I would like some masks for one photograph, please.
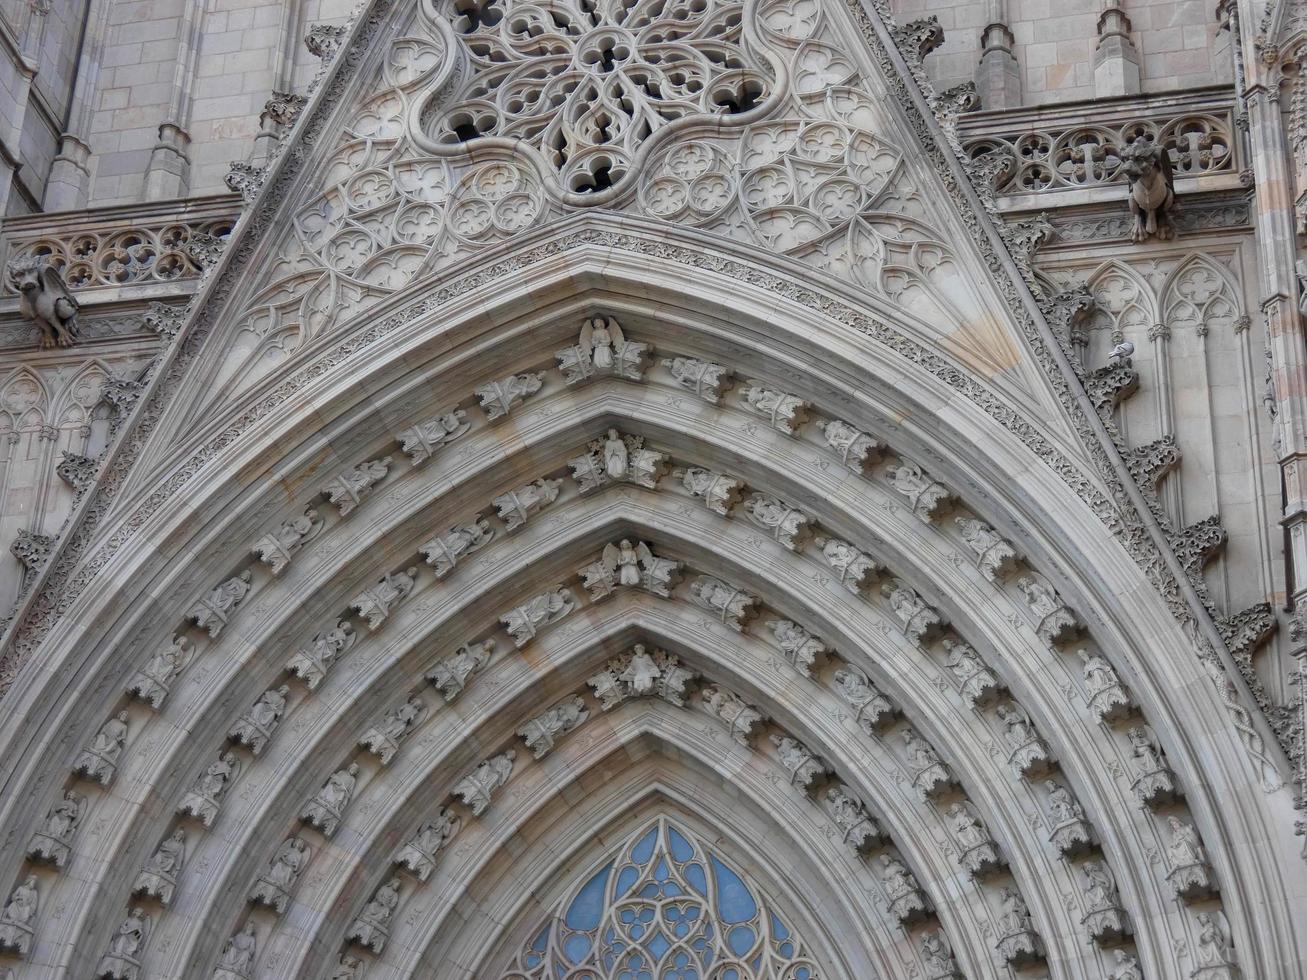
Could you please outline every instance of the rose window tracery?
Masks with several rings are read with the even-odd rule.
[[[454,23],[474,68],[469,81],[451,100],[440,99],[440,116],[429,126],[436,139],[447,145],[467,144],[485,136],[518,140],[534,148],[558,175],[566,191],[595,194],[617,185],[632,171],[644,142],[668,124],[693,115],[739,115],[757,107],[772,92],[773,80],[746,54],[742,37],[743,4],[729,0],[547,0],[533,4],[522,0],[492,0],[459,5]]]
[[[662,818],[629,838],[615,857],[566,894],[541,928],[534,932],[502,980],[789,980],[820,980],[820,973],[797,936],[759,889],[692,833]]]

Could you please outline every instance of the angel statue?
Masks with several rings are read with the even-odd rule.
[[[584,322],[577,345],[557,352],[555,356],[568,386],[581,383],[603,375],[613,375],[635,381],[642,380],[646,357],[650,350],[649,345],[627,340],[617,321],[604,317],[595,317]]]

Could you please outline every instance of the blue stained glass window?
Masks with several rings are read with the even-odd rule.
[[[503,976],[503,980],[556,980],[581,976],[592,980],[699,980],[721,980],[822,980],[802,944],[759,888],[693,834],[661,818],[627,840],[614,857],[568,893]]]

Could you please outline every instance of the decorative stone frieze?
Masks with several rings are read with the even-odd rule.
[[[682,563],[678,560],[656,557],[648,544],[623,539],[619,543],[606,545],[599,561],[586,565],[577,571],[592,601],[600,601],[612,595],[620,588],[640,588],[662,598],[669,598],[679,579]]]
[[[312,856],[312,848],[301,838],[292,836],[282,843],[272,858],[268,868],[262,873],[250,890],[248,897],[250,902],[272,908],[279,916],[285,912],[296,882]]]
[[[74,762],[73,773],[95,781],[106,787],[111,784],[116,774],[128,733],[129,712],[121,711],[102,725],[90,744],[85,747]]]
[[[480,671],[488,662],[495,649],[495,641],[491,639],[481,642],[464,644],[453,654],[438,662],[425,674],[425,678],[440,691],[446,702],[452,702],[462,693],[472,675]]]
[[[607,711],[632,698],[653,696],[679,707],[685,706],[688,686],[695,680],[695,674],[681,665],[677,658],[661,650],[649,651],[643,644],[636,644],[631,651],[608,662],[602,670],[586,680],[601,704],[601,710]]]
[[[839,583],[850,592],[856,595],[862,595],[870,580],[882,570],[882,566],[869,555],[846,541],[817,534],[813,540],[822,559],[838,577]]]
[[[383,766],[389,765],[403,743],[428,714],[428,707],[424,699],[417,695],[410,695],[405,701],[386,712],[379,722],[368,729],[359,739],[359,746],[376,755]]]
[[[891,721],[898,715],[898,709],[858,668],[847,665],[835,671],[834,680],[837,693],[854,709],[854,720],[869,734],[875,734],[882,726]]]
[[[558,739],[576,729],[590,717],[584,701],[580,697],[572,696],[561,701],[516,730],[535,759],[541,759],[553,748]]]
[[[468,432],[471,426],[463,409],[454,408],[442,415],[398,433],[395,438],[404,453],[410,457],[413,467],[425,462],[441,449]],[[372,483],[386,476],[383,471]],[[388,465],[390,456],[381,462]]]
[[[365,619],[370,632],[377,630],[400,604],[411,595],[416,585],[417,567],[411,566],[402,572],[388,573],[375,585],[361,593],[353,599],[349,606]]]
[[[461,818],[450,809],[441,807],[433,819],[424,822],[417,832],[396,854],[393,864],[406,868],[425,883],[434,871],[437,855],[449,842],[462,826]]]
[[[337,771],[328,778],[322,787],[301,809],[300,820],[315,827],[327,837],[333,837],[356,788],[360,769],[358,763],[351,763],[347,768]]]
[[[653,490],[666,469],[667,455],[644,447],[644,440],[642,436],[622,435],[611,428],[603,438],[591,442],[585,455],[568,460],[568,465],[582,493],[588,493],[611,483],[627,482]]]
[[[510,750],[482,763],[455,786],[453,792],[471,809],[473,816],[481,816],[489,807],[496,792],[506,784],[512,773],[516,755],[515,751]]]
[[[843,834],[843,841],[857,852],[864,853],[879,845],[885,838],[880,826],[871,818],[862,802],[856,798],[845,785],[837,783],[826,789],[825,796],[832,818]]]
[[[299,551],[319,534],[325,525],[315,508],[308,508],[302,515],[282,523],[278,529],[259,538],[251,548],[252,554],[269,567],[274,575],[280,575]]]
[[[577,344],[560,351],[554,356],[568,386],[575,386],[605,375],[635,381],[642,380],[652,349],[649,345],[626,340],[621,327],[614,319],[603,317],[589,319],[583,327]]]
[[[499,617],[518,649],[525,647],[542,629],[559,621],[578,607],[577,600],[570,590],[561,586],[536,596]]]

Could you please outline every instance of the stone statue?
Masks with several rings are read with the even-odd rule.
[[[121,923],[111,940],[108,951],[101,959],[96,970],[97,980],[138,980],[140,973],[140,956],[149,936],[152,923],[152,918],[137,906],[130,910],[127,918]]]
[[[379,723],[369,728],[359,740],[359,745],[378,756],[382,765],[389,765],[402,743],[425,718],[428,708],[423,698],[414,693],[404,702],[388,711]]]
[[[401,443],[401,450],[410,457],[413,466],[417,466],[426,461],[440,449],[466,433],[471,427],[462,408],[454,408],[434,418],[399,433],[395,439]]]
[[[61,270],[45,255],[15,257],[8,265],[8,274],[11,282],[19,294],[19,310],[23,317],[37,325],[40,331],[42,348],[73,346],[78,336],[77,317],[79,306],[64,281]]]
[[[1123,950],[1114,950],[1114,969],[1107,980],[1145,980],[1137,959]]]
[[[600,702],[603,711],[607,711],[634,697],[657,696],[679,707],[685,704],[686,687],[694,678],[693,673],[682,666],[678,659],[660,650],[648,651],[643,644],[636,644],[630,652],[607,662],[603,670],[586,680]]]
[[[81,752],[74,764],[73,771],[90,779],[98,780],[102,786],[109,786],[114,777],[127,738],[129,714],[125,711],[121,711],[102,726],[90,745]]]
[[[1131,237],[1132,241],[1139,243],[1153,236],[1163,241],[1171,240],[1175,234],[1171,216],[1175,195],[1171,162],[1168,149],[1148,136],[1138,136],[1121,151],[1121,170],[1129,183],[1129,205],[1134,221]]]
[[[770,532],[773,539],[790,550],[799,550],[809,534],[810,519],[800,511],[788,505],[773,495],[758,492],[751,495],[744,503],[743,510],[753,524]]]
[[[606,545],[599,560],[578,570],[592,601],[599,601],[611,595],[618,587],[640,587],[662,598],[669,598],[679,576],[680,561],[656,557],[648,544],[623,538],[619,543]]]
[[[320,830],[327,837],[334,835],[344,811],[351,799],[356,785],[360,769],[357,763],[352,763],[345,769],[339,770],[330,776],[316,795],[304,805],[300,815],[301,819]]]
[[[312,851],[304,840],[298,837],[290,837],[282,843],[274,855],[267,870],[260,876],[249,893],[249,901],[273,908],[279,915],[285,912],[293,888],[300,874],[311,858]]]
[[[881,585],[881,594],[889,600],[890,605],[899,621],[906,636],[911,643],[919,644],[931,638],[946,622],[936,610],[926,604],[917,592],[900,579],[892,577]]]
[[[968,547],[977,557],[977,566],[984,576],[991,581],[998,581],[1015,568],[1017,555],[1011,544],[999,535],[991,525],[973,518],[957,517],[954,521]]]
[[[1232,967],[1237,963],[1232,941],[1222,913],[1218,910],[1210,912],[1202,912],[1197,915],[1198,935],[1195,951],[1195,964],[1200,967]],[[1217,973],[1216,976],[1223,977],[1227,974]]]
[[[946,668],[958,683],[963,697],[972,707],[989,702],[1002,689],[996,676],[970,645],[951,636],[945,636],[941,642],[947,653]]]
[[[342,954],[338,964],[327,980],[358,980],[361,976],[362,961],[358,957],[348,954]]]
[[[461,647],[453,654],[440,661],[425,675],[427,680],[440,690],[446,702],[453,702],[463,690],[471,676],[481,670],[488,662],[495,648],[495,641],[491,639],[482,642],[466,644]]]
[[[1159,742],[1150,726],[1143,724],[1129,728],[1127,734],[1135,764],[1136,776],[1133,786],[1136,796],[1144,805],[1155,806],[1170,802],[1179,794],[1173,773],[1167,764]]]
[[[541,390],[545,374],[538,372],[531,372],[514,375],[478,386],[474,391],[488,420],[492,422],[509,415],[513,409]]]
[[[474,816],[480,816],[487,810],[496,791],[507,782],[512,773],[516,752],[511,750],[482,763],[454,787],[453,794],[462,798],[463,802],[472,810]]]
[[[910,501],[914,515],[928,522],[951,507],[952,495],[944,486],[936,481],[915,464],[901,457],[897,463],[888,467],[885,472],[893,489]]]
[[[647,356],[652,352],[649,345],[627,340],[616,320],[605,317],[594,317],[585,322],[577,344],[559,351],[555,355],[560,370],[569,386],[585,382],[600,376],[615,376],[634,381],[642,380]]]
[[[257,938],[252,921],[247,921],[245,925],[228,939],[223,948],[218,965],[213,975],[213,980],[250,980],[257,946]]]
[[[869,464],[878,458],[884,446],[870,435],[842,420],[832,419],[816,423],[827,445],[838,454],[842,463],[854,473],[863,473]]]
[[[588,719],[589,713],[581,697],[573,696],[560,702],[519,728],[517,732],[536,759],[543,758],[552,748],[560,737],[574,730]]]
[[[269,742],[286,708],[289,686],[283,685],[277,688],[266,691],[254,703],[229,729],[228,738],[235,742],[247,745],[254,755],[259,755]]]
[[[923,934],[920,947],[923,961],[926,968],[926,980],[957,980],[957,965],[950,946],[942,930]]]
[[[454,526],[447,532],[420,546],[419,550],[434,569],[437,578],[443,578],[455,568],[459,560],[483,548],[493,540],[495,533],[485,518],[478,516],[471,524]]]
[[[268,566],[274,575],[280,575],[299,551],[323,529],[325,523],[314,508],[309,508],[300,516],[282,523],[278,529],[259,538],[252,547],[252,553]]]
[[[846,541],[818,534],[814,539],[823,560],[838,575],[840,583],[844,588],[856,595],[860,595],[868,580],[880,567],[872,557]]]
[[[211,826],[231,785],[239,775],[241,764],[236,755],[229,751],[220,754],[218,759],[211,763],[198,778],[178,808],[178,813],[183,815],[190,814],[200,819],[206,828]]]
[[[288,672],[301,678],[310,690],[315,690],[341,655],[352,648],[358,637],[349,621],[339,619],[334,627],[316,634],[309,646],[300,648],[285,665]]]
[[[722,516],[727,516],[733,506],[737,503],[743,488],[743,481],[700,467],[690,467],[678,471],[684,487],[692,495],[701,499],[709,510]]]
[[[675,357],[661,360],[661,364],[667,369],[675,383],[713,405],[718,404],[722,393],[729,385],[732,371],[720,364],[687,357]]]
[[[907,754],[909,765],[913,773],[913,783],[919,794],[924,798],[930,798],[952,785],[953,779],[937,753],[929,743],[911,727],[903,731],[903,739]]]
[[[418,570],[417,566],[410,566],[405,571],[386,574],[380,582],[358,595],[351,603],[351,608],[366,619],[369,630],[375,630],[381,626],[393,610],[411,594],[415,587]]]
[[[322,487],[321,493],[326,496],[331,504],[337,507],[339,514],[343,518],[352,513],[366,497],[370,495],[376,485],[387,476],[393,457],[387,456],[381,459],[367,461],[343,471]]]
[[[1132,706],[1132,702],[1113,667],[1103,655],[1082,649],[1077,652],[1083,664],[1083,676],[1088,693],[1088,705],[1102,722],[1125,716]]]
[[[29,951],[35,927],[35,919],[39,905],[36,875],[28,875],[14,890],[0,912],[0,951],[8,951],[24,957]]]
[[[500,617],[501,621],[518,649],[525,647],[542,629],[559,621],[577,608],[578,603],[570,590],[561,586],[536,596]]]
[[[750,746],[753,734],[762,726],[764,719],[760,712],[745,702],[737,695],[717,685],[710,685],[702,691],[704,708],[711,714],[725,723],[732,738],[741,745]]]
[[[878,860],[882,884],[885,890],[891,914],[904,924],[908,924],[926,915],[929,910],[929,904],[916,879],[900,860],[888,854],[882,854]]]
[[[28,848],[28,856],[31,860],[48,862],[61,869],[67,860],[72,839],[83,815],[85,799],[68,790],[64,796],[48,813],[42,828],[33,835]]]
[[[194,646],[186,636],[175,635],[167,646],[155,652],[145,666],[135,674],[126,689],[127,693],[149,703],[157,711],[164,703],[173,683],[187,664]]]
[[[774,620],[767,623],[776,642],[788,662],[806,677],[811,677],[814,667],[825,661],[831,651],[824,641],[815,636],[798,624],[788,620]]]
[[[719,579],[708,576],[700,576],[690,585],[691,599],[694,604],[717,615],[723,624],[738,632],[742,632],[745,624],[755,613],[758,602],[756,597],[732,587]]]
[[[389,935],[391,920],[399,904],[401,885],[400,878],[393,877],[380,886],[352,924],[346,935],[346,941],[356,942],[378,954],[382,953]]]
[[[413,838],[404,845],[395,857],[395,863],[410,869],[421,881],[426,882],[434,871],[436,854],[444,848],[461,827],[461,819],[451,809],[441,808],[435,818],[424,823]]]
[[[185,833],[182,827],[177,827],[170,836],[164,839],[139,873],[133,886],[133,893],[154,896],[165,906],[169,905],[175,890],[177,877],[182,869],[185,855]]]
[[[767,419],[772,428],[789,435],[794,434],[801,425],[807,421],[810,405],[799,397],[780,391],[764,387],[760,381],[750,380],[745,388],[739,389],[746,405],[757,414]]]
[[[804,745],[790,736],[774,734],[770,736],[771,743],[775,746],[779,760],[790,775],[790,782],[806,792],[829,771],[824,763]]]
[[[881,840],[883,835],[881,829],[869,815],[862,803],[842,784],[837,783],[828,787],[825,794],[826,800],[830,804],[832,817],[843,832],[843,841],[857,851],[862,851]]]
[[[1166,818],[1171,831],[1171,840],[1168,846],[1168,858],[1173,869],[1187,866],[1205,864],[1208,859],[1197,831],[1192,824],[1186,823],[1173,814]]]
[[[248,569],[227,580],[212,590],[207,597],[196,602],[187,616],[198,628],[207,629],[210,638],[216,638],[227,623],[235,609],[245,598],[251,588],[251,574]]]
[[[1079,620],[1048,581],[1040,574],[1032,572],[1019,578],[1017,583],[1037,621],[1036,631],[1044,642],[1053,645],[1073,635],[1079,628]]]
[[[890,700],[875,686],[861,670],[849,665],[837,670],[833,677],[837,693],[855,710],[855,719],[868,734],[872,734],[884,719],[893,718],[897,710]]]
[[[562,484],[562,480],[538,479],[533,483],[527,484],[494,498],[492,502],[496,508],[499,518],[506,523],[507,531],[511,532],[524,525],[530,517],[556,500]]]

